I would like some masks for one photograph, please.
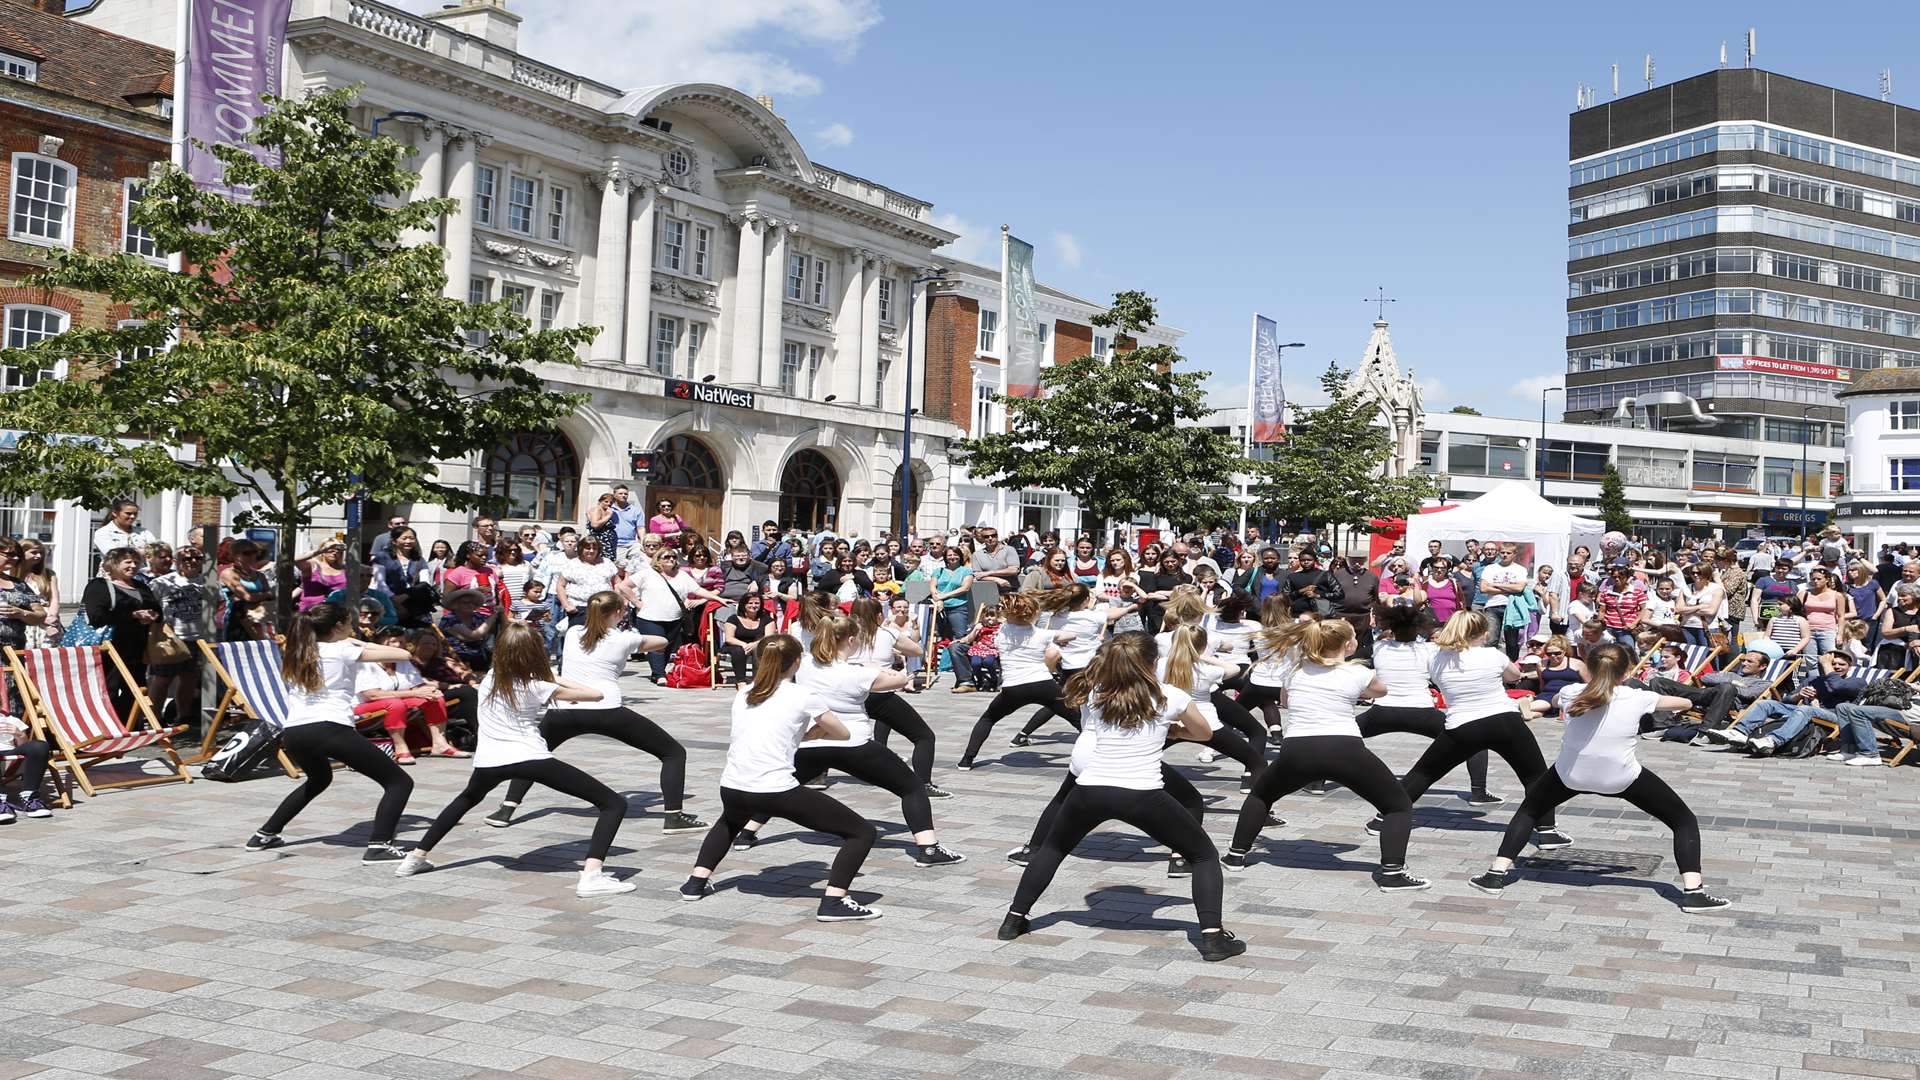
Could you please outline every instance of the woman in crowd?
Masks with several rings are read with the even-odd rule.
[[[517,540],[507,540],[497,545],[495,553],[496,564],[494,570],[508,599],[508,611],[520,607],[528,582],[532,580],[532,566],[526,562],[524,552]]]
[[[440,812],[418,844],[395,868],[396,876],[409,877],[436,869],[428,857],[447,834],[501,782],[536,782],[593,804],[599,812],[574,893],[584,899],[634,891],[634,882],[617,880],[604,871],[604,861],[627,810],[626,798],[577,768],[554,758],[542,731],[542,720],[552,703],[599,703],[602,691],[553,674],[539,633],[525,622],[510,622],[503,628],[496,648],[494,665],[479,687],[478,741],[473,771],[464,789]]]
[[[1687,571],[1690,588],[1675,607],[1681,621],[1681,628],[1689,644],[1703,647],[1707,645],[1710,627],[1723,620],[1722,612],[1726,598],[1726,591],[1706,565],[1695,565]]]
[[[1459,581],[1453,575],[1453,561],[1445,554],[1436,556],[1427,564],[1426,577],[1421,586],[1426,596],[1427,607],[1436,625],[1445,625],[1453,613],[1465,606],[1460,590]]]
[[[1064,795],[1045,837],[1033,851],[997,936],[1010,941],[1029,932],[1032,907],[1051,882],[1061,862],[1095,828],[1113,819],[1125,822],[1172,849],[1192,869],[1193,897],[1199,929],[1197,947],[1204,961],[1220,961],[1245,952],[1246,944],[1222,927],[1223,883],[1218,851],[1194,817],[1163,786],[1161,770],[1163,747],[1171,739],[1205,739],[1208,727],[1185,691],[1160,683],[1153,674],[1157,655],[1151,639],[1143,634],[1121,634],[1103,645],[1087,668],[1068,682],[1066,699],[1076,710],[1085,705],[1087,721],[1082,766],[1072,789]]]
[[[955,694],[975,692],[965,645],[957,644],[969,632],[971,619],[971,593],[974,579],[962,550],[956,545],[949,545],[943,555],[943,566],[934,573],[930,595],[937,612],[936,638],[954,643],[947,650],[955,681],[952,690]]]
[[[995,642],[1001,661],[1001,688],[973,727],[956,768],[964,771],[974,769],[976,755],[998,721],[1025,708],[1037,705],[1067,720],[1076,730],[1081,726],[1078,711],[1062,703],[1061,688],[1054,680],[1046,659],[1050,649],[1070,643],[1073,636],[1038,623],[1040,603],[1031,593],[1014,593],[1000,604],[1003,622]]]
[[[1835,575],[1825,568],[1815,568],[1809,575],[1809,585],[1801,597],[1802,611],[1813,641],[1812,652],[1817,655],[1833,651],[1840,623],[1852,616],[1849,595],[1840,590]]]
[[[48,741],[31,738],[32,732],[26,723],[10,715],[0,713],[0,826],[15,823],[16,811],[32,819],[52,817],[52,811],[40,794],[40,787],[45,777],[52,749]],[[6,770],[16,764],[20,766],[16,790],[10,795],[7,790]]]
[[[218,578],[224,594],[225,610],[224,640],[229,642],[257,640],[273,636],[269,610],[274,597],[273,588],[263,568],[263,551],[251,540],[240,539],[230,543],[229,552],[232,562],[218,570]]]
[[[553,595],[567,625],[579,626],[585,618],[586,602],[595,594],[613,589],[621,574],[619,567],[609,559],[610,553],[594,535],[578,541],[576,558],[566,560],[557,566],[553,582]],[[565,626],[556,626],[564,633]]]
[[[416,531],[408,526],[401,526],[389,531],[390,542],[387,547],[377,552],[373,559],[381,587],[394,596],[400,597],[408,593],[413,586],[421,582],[421,576],[427,569]]]
[[[433,586],[437,590],[444,588],[443,578],[445,572],[453,562],[454,549],[450,543],[443,539],[437,539],[432,543],[426,558],[426,567],[420,578],[421,583]]]
[[[40,597],[46,606],[47,618],[39,625],[28,624],[26,635],[27,647],[34,648],[58,644],[63,628],[60,618],[61,600],[57,573],[48,565],[46,547],[39,539],[28,537],[19,541],[22,553],[17,576]]]
[[[1123,606],[1130,608],[1128,614],[1114,624],[1114,632],[1127,632],[1144,630],[1145,624],[1139,613],[1142,595],[1131,557],[1124,549],[1114,548],[1107,553],[1101,574],[1093,588],[1101,603],[1110,607]]]
[[[0,645],[20,649],[29,648],[29,631],[43,626],[49,617],[49,608],[43,597],[33,590],[21,574],[22,544],[10,538],[0,537]],[[0,672],[0,680],[4,680],[8,707],[5,713],[20,714],[18,690],[9,671]],[[0,737],[10,741],[16,736],[0,730]],[[37,790],[37,782],[26,789],[29,793]],[[45,762],[43,754],[39,766],[44,769]],[[0,773],[4,772],[5,765],[0,765]]]
[[[1191,577],[1185,572],[1183,562],[1178,553],[1168,550],[1160,555],[1157,562],[1141,564],[1152,569],[1143,569],[1138,576],[1141,599],[1140,611],[1146,631],[1150,634],[1161,633],[1164,605],[1176,587],[1193,583]]]
[[[1867,623],[1871,629],[1865,644],[1870,651],[1878,644],[1878,627],[1880,616],[1886,605],[1886,594],[1884,589],[1874,577],[1874,569],[1865,560],[1855,559],[1848,565],[1848,579],[1846,587],[1853,617]]]
[[[665,645],[658,637],[618,628],[625,611],[625,603],[614,591],[602,591],[589,599],[584,625],[569,629],[562,653],[561,681],[598,691],[594,698],[566,698],[537,721],[538,731],[550,751],[579,735],[599,735],[619,741],[661,761],[662,831],[670,833],[707,828],[707,823],[683,810],[686,756],[684,747],[661,727],[623,704],[619,681],[628,661],[636,652],[653,653]],[[494,827],[507,827],[537,777],[514,777],[500,806],[484,820]]]
[[[418,711],[429,735],[429,753],[436,757],[465,758],[471,755],[452,746],[447,737],[448,715],[445,702],[437,689],[429,685],[411,660],[384,660],[358,664],[355,679],[356,703],[353,710],[356,717],[377,717],[392,743],[395,761],[404,766],[415,764],[409,740],[410,713]],[[396,627],[390,627],[373,638],[380,646],[405,650],[405,632]]]
[[[470,540],[462,543],[456,551],[453,565],[443,573],[442,589],[449,596],[463,590],[475,590],[483,597],[477,611],[484,616],[510,611],[510,601],[496,569],[489,561],[490,550],[486,544]]]
[[[1636,750],[1642,718],[1657,710],[1683,711],[1692,705],[1689,701],[1623,685],[1636,660],[1625,648],[1610,644],[1596,649],[1587,659],[1590,681],[1565,687],[1557,699],[1568,720],[1556,763],[1529,784],[1522,803],[1507,829],[1491,869],[1469,881],[1476,889],[1497,895],[1517,879],[1512,863],[1543,820],[1550,822],[1554,808],[1580,794],[1597,794],[1620,799],[1667,825],[1673,832],[1673,850],[1682,883],[1679,905],[1683,913],[1698,914],[1725,909],[1731,901],[1706,893],[1702,875],[1700,836],[1696,816],[1661,778],[1638,763]]]
[[[1805,616],[1803,603],[1799,597],[1787,596],[1773,602],[1772,615],[1764,614],[1770,609],[1762,607],[1763,615],[1757,627],[1757,635],[1767,640],[1778,652],[1778,658],[1806,655],[1816,655],[1817,640],[1812,630],[1810,620]]]
[[[1546,641],[1539,652],[1541,663],[1537,674],[1538,692],[1533,700],[1525,704],[1524,710],[1531,718],[1558,715],[1557,694],[1567,686],[1587,680],[1588,676],[1584,661],[1574,655],[1571,643],[1563,636],[1555,635]]]
[[[752,664],[756,653],[769,631],[765,600],[759,592],[750,592],[740,603],[735,613],[727,618],[722,626],[721,651],[728,657],[736,682],[743,685],[750,680]]]
[[[345,554],[345,543],[336,537],[323,540],[315,551],[296,557],[295,565],[300,577],[300,593],[297,599],[297,610],[303,611],[325,601],[330,593],[345,586],[347,578],[344,562]]]
[[[281,748],[303,773],[303,779],[245,844],[248,850],[261,851],[283,846],[282,831],[309,803],[332,784],[335,760],[382,786],[382,794],[362,863],[398,863],[406,854],[391,842],[414,786],[402,768],[354,729],[355,682],[359,664],[411,659],[406,650],[352,639],[352,614],[337,604],[322,602],[293,617],[281,655],[288,705]]]
[[[1056,548],[1045,553],[1037,563],[1027,570],[1021,580],[1021,588],[1026,590],[1043,591],[1063,588],[1074,583],[1069,557],[1065,551]]]
[[[688,530],[687,522],[675,510],[675,503],[670,499],[663,498],[656,501],[655,514],[647,520],[646,531],[661,537],[663,544],[669,547],[677,545],[683,532]]]
[[[1082,536],[1075,541],[1073,558],[1070,569],[1075,582],[1092,588],[1098,583],[1103,567],[1092,538],[1086,536]]]
[[[1386,693],[1375,700],[1357,720],[1362,739],[1390,733],[1411,733],[1436,741],[1443,733],[1445,715],[1435,704],[1428,676],[1439,650],[1429,639],[1435,626],[1424,612],[1408,607],[1377,607],[1374,616],[1384,636],[1374,644],[1373,668]],[[1471,788],[1465,800],[1474,805],[1497,805],[1506,799],[1489,791],[1487,784],[1488,754],[1483,749],[1466,759]]]
[[[150,665],[147,684],[148,695],[156,714],[165,721],[168,703],[172,703],[174,723],[198,724],[200,717],[202,655],[197,644],[212,637],[212,619],[219,602],[219,589],[204,575],[205,557],[199,549],[188,544],[174,553],[175,568],[152,579],[149,584],[168,626],[186,647],[186,658],[169,663]]]
[[[611,563],[619,557],[618,546],[618,528],[614,496],[611,492],[602,492],[587,510],[585,520],[586,538],[595,541],[604,559]],[[592,594],[584,591],[579,597],[582,602]]]
[[[816,584],[816,588],[833,594],[840,604],[849,604],[857,599],[872,595],[873,583],[867,572],[858,568],[854,557],[850,552],[836,557],[832,568],[822,575]]]
[[[116,548],[104,553],[100,576],[89,581],[82,594],[82,606],[89,624],[98,629],[111,631],[113,647],[132,678],[132,686],[123,679],[117,666],[105,663],[108,692],[117,714],[130,725],[135,719],[135,687],[144,686],[146,675],[146,652],[152,627],[163,619],[158,600],[148,586],[134,578],[139,566],[139,555],[133,548]]]
[[[629,563],[629,574],[624,583],[631,595],[630,603],[635,610],[634,627],[657,643],[657,647],[648,651],[649,677],[656,686],[664,685],[669,656],[684,639],[684,620],[688,610],[708,601],[720,601],[718,595],[702,589],[680,566],[678,553],[663,547],[650,561],[642,554]]]
[[[723,573],[714,563],[711,552],[704,543],[693,542],[686,549],[686,570],[700,588],[717,593],[724,583]]]
[[[432,628],[420,628],[408,636],[407,646],[415,666],[424,678],[423,686],[439,691],[447,709],[450,725],[464,724],[470,733],[477,720],[477,674],[447,648],[441,635]]]
[[[1910,670],[1920,666],[1920,586],[1910,586],[1904,583],[1894,586],[1893,600],[1883,612],[1879,624],[1879,643],[1876,654],[1878,665],[1894,670]]]
[[[711,877],[729,848],[752,821],[781,817],[809,830],[839,836],[841,845],[831,865],[816,916],[819,922],[858,921],[878,918],[882,912],[853,900],[848,893],[876,838],[876,829],[852,810],[823,792],[810,790],[799,782],[795,758],[802,743],[844,741],[852,736],[818,693],[792,679],[808,656],[798,640],[782,633],[769,638],[759,651],[759,666],[751,685],[741,687],[733,701],[726,765],[720,778],[722,813],[704,840],[691,873],[679,890],[682,901],[698,901],[713,892]]]

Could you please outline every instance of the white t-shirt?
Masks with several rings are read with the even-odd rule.
[[[540,723],[558,686],[552,682],[537,680],[519,686],[513,698],[505,699],[493,693],[494,677],[489,672],[477,687],[477,746],[472,760],[474,768],[489,768],[553,758],[540,731]]]
[[[1153,720],[1133,729],[1125,729],[1105,724],[1097,707],[1090,698],[1083,712],[1083,732],[1092,739],[1077,782],[1084,786],[1106,786],[1145,791],[1161,790],[1163,786],[1160,770],[1163,749],[1172,720],[1183,713],[1192,700],[1187,691],[1163,684],[1160,688],[1166,703]]]
[[[636,610],[639,618],[660,623],[671,623],[681,618],[685,611],[684,603],[689,585],[697,584],[686,578],[684,571],[676,572],[672,583],[649,565],[637,561],[629,571],[638,599]]]
[[[1321,736],[1361,736],[1354,709],[1362,694],[1374,680],[1375,672],[1361,664],[1351,663],[1329,666],[1310,660],[1302,660],[1287,685],[1287,703],[1283,733],[1286,738]]]
[[[1712,581],[1692,595],[1688,606],[1712,608],[1713,613],[1707,616],[1694,614],[1682,618],[1682,625],[1691,628],[1704,628],[1708,622],[1720,618],[1725,605],[1726,594],[1724,587],[1717,583]]]
[[[1068,671],[1076,671],[1087,666],[1100,646],[1106,626],[1106,611],[1096,608],[1060,613],[1051,620],[1049,629],[1056,633],[1064,632],[1075,635],[1071,641],[1060,646],[1060,669]]]
[[[1202,648],[1203,655],[1216,656],[1226,652],[1228,645],[1224,638],[1209,630]],[[1160,655],[1164,656],[1172,646],[1173,631],[1164,631],[1153,636]]]
[[[1497,583],[1505,585],[1524,586],[1530,578],[1528,568],[1516,562],[1505,567],[1496,562],[1484,568],[1480,578],[1481,592],[1486,593],[1486,586]],[[1490,608],[1504,608],[1515,594],[1489,595],[1484,606]]]
[[[1223,655],[1237,664],[1251,664],[1253,635],[1263,629],[1259,623],[1250,621],[1222,622],[1218,615],[1208,615],[1206,625],[1209,631],[1209,638],[1221,642]]]
[[[1256,641],[1254,647],[1256,662],[1249,672],[1248,680],[1251,684],[1269,688],[1282,688],[1286,686],[1294,670],[1300,662],[1299,649],[1293,649],[1280,653]]]
[[[288,708],[284,727],[326,722],[354,726],[353,708],[357,701],[356,682],[362,643],[351,639],[317,643],[317,663],[322,684],[319,690],[310,692],[292,685],[286,686]]]
[[[1595,608],[1584,601],[1577,599],[1569,600],[1567,611],[1569,626],[1576,630],[1598,614]]]
[[[561,676],[600,690],[603,698],[589,702],[560,702],[554,707],[562,709],[612,709],[620,707],[623,699],[619,681],[627,662],[645,635],[635,631],[613,628],[604,633],[590,650],[584,646],[585,626],[569,628],[565,636]]]
[[[1677,625],[1677,618],[1675,612],[1676,600],[1671,598],[1661,598],[1656,593],[1647,597],[1644,608],[1647,622],[1652,625]]]
[[[891,670],[895,657],[895,645],[898,639],[897,633],[884,625],[877,629],[873,638],[867,648],[855,654],[849,661],[859,666],[874,669]]]
[[[1384,638],[1373,645],[1373,669],[1389,693],[1374,701],[1374,705],[1405,708],[1432,708],[1435,704],[1429,688],[1430,671],[1439,648],[1428,641],[1403,642]]]
[[[564,581],[569,603],[576,607],[581,606],[596,593],[611,590],[614,578],[619,574],[619,568],[613,563],[603,558],[600,562],[589,564],[577,558],[563,559],[556,572]]]
[[[363,662],[356,665],[355,682],[354,688],[356,696],[367,691],[392,691],[410,689],[421,685],[424,681],[419,672],[412,663],[403,661],[396,664],[394,671],[388,672],[383,664]]]
[[[1202,658],[1193,665],[1192,685],[1180,687],[1188,692],[1195,708],[1209,724],[1209,730],[1216,731],[1222,727],[1217,708],[1210,700],[1211,695],[1221,682],[1233,674],[1233,670],[1222,666],[1213,658]],[[1165,685],[1177,685],[1168,681],[1169,657],[1163,653],[1156,661],[1156,678]]]
[[[818,715],[831,711],[823,701],[795,681],[786,681],[765,701],[756,706],[748,704],[748,687],[741,687],[732,705],[730,736],[726,762],[720,781],[722,787],[748,792],[775,793],[793,789],[798,784],[793,767],[794,755],[806,730]]]
[[[865,713],[865,701],[881,671],[844,661],[822,666],[810,658],[802,661],[796,674],[797,683],[806,689],[848,729],[849,737],[845,740],[815,740],[802,744],[801,748],[824,746],[844,747],[862,745],[872,738],[873,722]]]
[[[1566,722],[1561,747],[1554,767],[1562,782],[1571,790],[1601,794],[1618,794],[1632,784],[1642,771],[1636,755],[1641,719],[1656,709],[1660,695],[1651,691],[1622,686],[1616,687],[1608,704],[1575,717],[1566,712],[1566,706],[1586,688],[1584,683],[1565,687],[1556,698]]]
[[[1430,680],[1446,700],[1445,728],[1452,729],[1478,719],[1518,711],[1515,701],[1506,695],[1503,673],[1511,661],[1503,651],[1480,645],[1460,652],[1441,650],[1437,652],[1429,674]]]
[[[1052,674],[1045,664],[1046,647],[1052,642],[1055,631],[1040,625],[1023,626],[1004,620],[993,642],[1002,662],[1002,688],[1052,680]]]

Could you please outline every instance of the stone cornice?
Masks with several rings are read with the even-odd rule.
[[[758,186],[777,191],[787,196],[795,205],[816,208],[885,233],[929,247],[940,247],[957,238],[958,234],[871,205],[845,195],[823,189],[762,167],[750,167],[718,171],[715,175],[720,187]]]

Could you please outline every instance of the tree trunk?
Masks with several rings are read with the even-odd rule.
[[[275,555],[276,607],[275,628],[284,635],[290,626],[294,610],[298,580],[294,563],[294,546],[296,541],[297,495],[291,456],[283,462],[281,474],[277,479],[280,488],[279,539]]]

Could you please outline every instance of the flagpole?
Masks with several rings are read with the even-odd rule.
[[[178,0],[176,7],[175,56],[173,66],[173,111],[170,140],[170,164],[177,169],[185,170],[187,116],[188,112],[187,92],[189,63],[188,53],[192,0]],[[182,255],[178,252],[168,253],[168,269],[177,274],[184,269]]]
[[[1260,313],[1254,312],[1251,323],[1248,368],[1248,388],[1245,424],[1243,434],[1243,475],[1251,476],[1252,432],[1255,410],[1257,343]],[[1241,501],[1238,533],[1236,540],[1243,544],[1248,520],[1248,502]],[[1242,492],[1243,497],[1250,497],[1250,481],[1247,489]]]

